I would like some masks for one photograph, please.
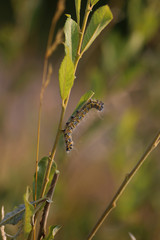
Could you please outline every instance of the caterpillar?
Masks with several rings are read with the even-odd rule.
[[[66,147],[66,151],[69,152],[73,147],[72,132],[75,128],[85,116],[89,111],[90,109],[94,108],[100,111],[103,109],[104,105],[104,103],[100,101],[96,100],[89,99],[85,105],[79,110],[76,111],[74,115],[71,116],[68,122],[67,121],[64,130],[61,131],[63,131]]]

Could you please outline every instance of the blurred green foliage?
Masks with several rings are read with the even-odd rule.
[[[107,2],[113,11],[114,21],[108,30],[102,33],[102,37],[91,47],[92,51],[82,61],[73,92],[68,110],[71,114],[78,101],[85,91],[92,89],[95,93],[95,98],[104,100],[106,108],[101,117],[94,116],[84,122],[74,135],[75,143],[75,150],[69,155],[65,154],[63,139],[59,144],[56,158],[61,174],[56,190],[50,218],[50,225],[58,224],[62,227],[55,238],[60,240],[75,239],[84,239],[112,197],[125,175],[136,163],[159,128],[160,116],[159,108],[160,104],[160,36],[159,32],[160,24],[160,0],[135,0],[121,1],[115,0]],[[5,169],[5,173],[0,175],[0,205],[5,205],[6,211],[10,211],[16,205],[20,204],[27,185],[32,183],[34,171],[34,163],[36,140],[36,110],[31,108],[38,106],[33,104],[39,98],[39,87],[40,81],[39,77],[42,72],[43,53],[46,45],[48,32],[52,16],[55,11],[56,1],[34,1],[5,1],[0,9],[0,59],[2,72],[0,76],[1,81],[0,126],[1,135],[0,142],[2,147],[1,172]],[[160,179],[159,148],[149,158],[122,196],[116,208],[102,227],[94,239],[105,240],[129,239],[128,231],[132,233],[138,239],[152,240],[159,239],[160,211],[160,196],[159,185]],[[55,130],[57,125],[60,101],[55,92],[47,92],[47,104],[44,103],[44,114],[42,127],[41,154],[49,152],[52,146]],[[73,2],[67,0],[65,13],[71,13],[75,17]],[[51,89],[59,90],[54,80],[54,87],[51,82]],[[63,16],[57,27],[64,25],[64,17]],[[14,68],[20,65],[18,74],[14,74]],[[36,60],[34,73],[32,58]],[[28,86],[38,91],[25,90]],[[7,79],[8,71],[12,75]],[[105,2],[100,0],[98,4],[102,4]],[[25,86],[22,92],[21,84]],[[29,80],[33,74],[33,81]],[[12,227],[7,230],[13,232]],[[12,128],[16,129],[10,134]],[[34,75],[38,76],[36,81]],[[36,95],[33,99],[31,95]]]

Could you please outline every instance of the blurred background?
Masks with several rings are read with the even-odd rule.
[[[49,224],[58,224],[63,226],[55,238],[60,240],[77,239],[85,239],[88,234],[128,172],[132,169],[160,128],[160,45],[160,0],[120,0],[107,1],[100,0],[96,7],[108,3],[113,13],[114,19],[91,46],[80,62],[76,76],[76,80],[73,88],[65,117],[65,122],[69,118],[82,95],[91,88],[95,93],[95,98],[103,101],[105,105],[103,113],[92,111],[74,133],[74,148],[71,153],[66,154],[63,139],[60,140],[56,156],[56,160],[60,174],[49,218]],[[56,10],[57,1],[47,0],[36,1],[28,0],[7,0],[0,3],[0,157],[0,205],[4,205],[6,212],[12,211],[13,208],[23,202],[23,195],[28,185],[32,186],[33,175],[35,171],[36,146],[39,99],[42,77],[45,50],[52,17]],[[133,234],[136,239],[155,240],[160,239],[160,151],[159,146],[150,156],[129,185],[117,205],[95,237],[95,239],[104,240],[130,239],[129,232]],[[52,148],[59,119],[61,102],[58,83],[58,70],[64,55],[63,44],[57,48],[52,58],[53,73],[49,87],[45,90],[42,112],[41,124],[40,157],[47,156]],[[75,19],[74,1],[67,0],[65,12],[58,22],[56,31],[64,25],[66,13],[71,15]],[[10,233],[16,232],[15,227],[7,226],[6,230]],[[82,1],[82,17],[84,10],[86,1]]]

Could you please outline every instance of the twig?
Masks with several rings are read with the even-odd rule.
[[[107,207],[97,222],[92,230],[88,236],[87,240],[91,240],[97,232],[101,226],[104,221],[112,210],[116,207],[116,203],[119,199],[122,194],[126,188],[128,184],[131,180],[135,174],[139,169],[146,159],[150,154],[158,145],[160,142],[160,132],[159,132],[151,144],[147,149],[143,155],[132,170],[126,176],[124,180],[118,189],[116,193],[111,201],[108,205]]]
[[[49,212],[50,206],[52,201],[53,195],[55,188],[56,183],[58,179],[59,173],[59,172],[57,169],[53,177],[50,188],[48,192],[46,197],[49,199],[46,203],[43,210],[42,218],[40,223],[40,227],[39,231],[38,240],[40,240],[44,238],[46,234],[46,230],[47,220]]]
[[[41,196],[42,197],[44,196],[47,185],[49,181],[49,176],[51,168],[54,158],[56,151],[56,149],[58,142],[62,127],[62,123],[65,111],[65,108],[62,106],[60,119],[58,128],[54,144],[52,150],[50,157],[48,159],[48,163],[46,171],[44,180],[42,189]]]
[[[6,227],[2,226],[1,226],[0,230],[1,232],[2,240],[7,240],[6,234],[4,228]],[[4,206],[2,206],[1,211],[1,219],[5,218],[4,217]]]
[[[82,56],[81,49],[83,39],[86,27],[88,18],[90,13],[91,12],[93,7],[90,3],[90,0],[88,0],[87,3],[84,17],[82,26],[82,30],[81,30],[79,42],[77,52],[77,58],[75,64],[75,71],[76,73],[77,66],[79,61]]]

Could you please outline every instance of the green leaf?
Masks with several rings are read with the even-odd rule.
[[[76,111],[80,109],[95,93],[91,90],[90,90],[84,94],[80,99],[80,100],[77,105],[72,115],[74,115]]]
[[[46,236],[44,240],[54,240],[54,238],[58,231],[60,230],[61,226],[57,225],[55,226],[50,226],[49,229],[49,233],[47,237]]]
[[[20,220],[22,220],[24,213],[25,209],[25,205],[23,204],[20,205],[11,212],[7,213],[0,223],[0,226],[8,224],[16,225]]]
[[[30,203],[28,199],[29,199],[29,189],[28,186],[25,194],[24,197],[25,208],[24,223],[24,232],[27,236],[29,234],[32,229],[31,220],[32,215],[33,217],[34,211],[34,206]]]
[[[38,165],[38,169],[37,184],[37,197],[36,199],[39,199],[41,194],[42,188],[43,183],[46,170],[48,163],[48,157],[44,157],[39,161]],[[56,169],[56,165],[54,161],[53,163],[50,174],[49,179],[49,181],[47,185],[46,192],[48,191],[50,184],[52,180],[52,176],[53,176]],[[35,176],[34,174],[33,187],[33,199],[35,200]]]
[[[91,0],[91,5],[93,6],[98,2],[100,1],[98,0]]]
[[[79,26],[80,24],[80,12],[81,4],[81,0],[75,0],[75,6],[76,10],[77,22]]]
[[[74,63],[77,57],[77,51],[79,40],[80,33],[78,24],[73,20],[72,20],[70,16],[69,16],[66,21],[64,28],[65,38],[65,42],[66,54],[69,48],[69,50],[70,56],[73,62]]]
[[[22,204],[20,205],[11,212],[7,213],[0,223],[0,228],[3,224],[4,225],[8,224],[15,225],[20,221],[22,220],[25,210],[25,204]],[[46,202],[46,198],[42,198],[36,201],[31,202],[32,205],[35,205],[35,203],[38,207],[41,206],[41,203],[42,205],[45,200]],[[36,209],[33,211],[36,212]]]
[[[97,9],[93,14],[90,21],[86,31],[84,37],[82,44],[82,48],[81,51],[83,52],[87,50],[96,38],[101,32],[109,23],[112,20],[113,16],[111,11],[108,5],[106,5]]]
[[[59,72],[59,81],[60,91],[61,97],[63,101],[67,98],[73,85],[75,77],[74,72],[74,65],[72,61],[68,50],[66,54],[66,55],[63,60],[60,67]]]

